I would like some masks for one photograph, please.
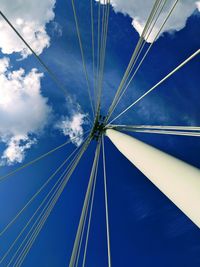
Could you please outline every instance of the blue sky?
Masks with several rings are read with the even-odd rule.
[[[108,181],[108,193],[112,260],[113,266],[165,267],[196,267],[200,265],[200,236],[199,229],[146,178],[130,163],[121,155],[109,140],[105,139]],[[20,140],[26,144],[31,140],[38,140],[24,153],[23,164],[43,153],[65,142],[69,137],[56,127],[62,120],[70,122],[75,114],[84,114],[84,132],[91,128],[87,115],[92,119],[73,16],[71,1],[56,1],[54,11],[55,17],[46,22],[46,32],[50,39],[49,47],[44,49],[39,55],[53,71],[61,82],[67,89],[68,95],[67,99],[32,55],[22,60],[20,53],[4,53],[1,46],[0,58],[8,57],[13,70],[24,69],[26,76],[34,67],[43,75],[38,100],[46,98],[46,102],[41,104],[42,113],[44,120],[38,120],[38,114],[30,106],[25,115],[21,114],[21,120],[29,125],[28,140]],[[93,159],[96,143],[92,142],[71,179],[24,262],[24,266],[53,267],[66,266],[69,261]],[[199,108],[199,73],[200,65],[198,56],[187,65],[139,103],[116,122],[127,124],[200,125]],[[116,115],[136,99],[191,54],[199,48],[200,44],[199,34],[200,16],[196,9],[191,16],[185,18],[186,24],[180,31],[164,33],[156,42],[122,101],[116,110]],[[25,204],[76,146],[70,144],[50,156],[1,182],[0,187],[0,230],[6,225]],[[139,37],[138,33],[131,23],[133,18],[111,9],[109,25],[102,107],[102,114],[106,114],[109,105],[126,68]],[[105,214],[103,192],[102,158],[100,163],[89,244],[86,266],[107,267]],[[135,137],[185,161],[199,168],[200,140],[196,137],[157,135],[137,133]],[[84,0],[76,4],[89,76],[92,81],[91,38],[89,8],[89,1]],[[46,190],[6,233],[0,239],[0,254],[3,255],[49,190]],[[1,142],[0,147],[1,157],[16,132],[24,133],[16,130],[15,122],[7,128],[14,130],[8,134],[0,127]],[[0,174],[3,175],[21,165],[15,162],[11,165],[5,164],[0,167]],[[2,2],[3,11],[10,15],[9,7]],[[20,103],[13,103],[13,110]],[[97,3],[95,3],[95,16],[97,13]],[[7,266],[6,261],[0,266]],[[12,258],[15,248],[10,255]],[[121,1],[118,1],[120,10]]]

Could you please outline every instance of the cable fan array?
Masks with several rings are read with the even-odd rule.
[[[97,143],[91,172],[76,234],[69,264],[70,267],[86,266],[90,230],[93,208],[100,155],[102,150],[103,169],[104,179],[104,190],[107,244],[108,266],[111,267],[111,256],[109,226],[108,201],[106,167],[106,160],[104,142],[104,136],[107,129],[115,129],[121,131],[174,135],[195,136],[200,137],[200,127],[183,126],[141,125],[118,125],[112,123],[133,107],[140,101],[188,63],[195,57],[199,55],[200,49],[196,51],[165,76],[135,101],[113,118],[113,113],[130,86],[143,63],[177,5],[179,0],[172,1],[164,0],[156,0],[152,7],[141,35],[134,50],[129,63],[109,107],[107,114],[103,117],[101,107],[105,64],[110,8],[110,0],[105,0],[95,3],[98,7],[97,22],[97,29],[95,29],[94,17],[94,2],[90,0],[91,42],[91,53],[93,73],[92,79],[90,79],[87,68],[81,33],[76,8],[75,1],[71,0],[75,24],[86,83],[88,96],[93,120],[92,130],[85,132],[83,144],[76,148],[62,163],[36,192],[6,226],[0,231],[0,238],[10,229],[44,190],[48,192],[40,204],[23,228],[13,240],[9,247],[0,259],[0,265],[6,263],[6,266],[21,266],[51,213],[74,171],[91,142],[95,139]],[[41,57],[37,55],[21,34],[10,21],[5,14],[0,11],[2,17],[29,49],[45,70],[54,81],[57,87],[67,96],[67,90],[57,78],[53,71],[49,68]],[[70,141],[67,141],[14,170],[0,177],[0,182],[34,164],[70,143]],[[151,43],[146,50],[146,40],[150,37],[153,30],[159,23],[158,31]],[[159,20],[162,13],[167,7],[168,11],[163,21]],[[87,236],[84,243],[84,234]],[[83,252],[83,257],[81,257],[81,249]],[[51,187],[49,191],[47,188]]]

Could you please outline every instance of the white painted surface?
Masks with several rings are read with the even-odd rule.
[[[136,139],[123,133],[117,131],[112,129],[106,130],[106,134],[122,154],[129,160],[148,178],[179,208],[200,228],[200,170],[182,161]]]

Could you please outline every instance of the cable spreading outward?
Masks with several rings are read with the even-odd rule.
[[[88,74],[85,61],[85,57],[83,48],[81,35],[80,33],[79,24],[77,16],[75,7],[74,0],[71,0],[72,4],[72,5],[74,16],[76,27],[77,34],[78,38],[79,44],[82,60],[83,68],[86,80],[87,87],[88,91],[89,98],[92,111],[93,117],[93,119],[95,115],[94,113],[94,109],[91,93],[91,88]]]
[[[127,83],[125,83],[122,91],[120,95],[116,101],[111,111],[108,119],[110,118],[120,101],[126,92],[131,83],[136,75],[142,64],[156,41],[167,22],[175,8],[180,0],[176,0],[169,11],[162,24],[156,35],[143,56],[132,75],[131,76],[131,77]],[[146,35],[146,39],[147,41],[162,12],[168,0],[165,0],[162,5],[158,14],[154,21],[153,25],[152,25],[150,30],[147,36]],[[143,44],[131,68],[130,73],[131,74],[135,66],[144,47],[146,43],[147,42],[143,41]]]
[[[95,193],[96,185],[98,170],[99,160],[99,156],[98,154],[98,158],[96,167],[94,180],[92,193],[91,200],[89,216],[88,221],[86,237],[85,245],[84,249],[84,253],[83,258],[82,267],[85,267],[87,252],[89,236],[91,223],[92,214],[94,201],[94,197]],[[78,264],[78,261],[77,262]]]
[[[99,50],[98,48],[98,53],[97,57],[98,57],[97,76],[97,89],[96,87],[97,95],[97,101],[96,112],[99,113],[100,111],[100,106],[102,93],[103,81],[104,71],[106,52],[107,39],[108,31],[109,18],[110,10],[110,0],[104,0],[104,3],[102,9],[102,19],[101,32],[101,36],[99,37],[98,38],[99,43],[98,44]]]
[[[78,154],[77,154],[68,167],[61,175],[52,188],[43,200],[42,202],[27,223],[21,231],[17,237],[3,256],[0,261],[2,263],[17,243],[20,238],[30,224],[35,220],[35,222],[32,226],[21,245],[14,254],[9,263],[10,265],[18,254],[18,256],[16,260],[17,266],[21,264],[26,256],[31,247],[38,235],[52,210],[61,194],[65,187],[72,174],[79,162],[83,154],[87,148],[91,140],[91,137],[88,137],[84,143]],[[60,170],[69,159],[78,149],[77,147],[72,153],[59,167],[54,173],[54,174],[58,172],[57,170]],[[23,250],[19,253],[18,253],[23,244],[24,246]],[[36,217],[39,212],[38,219]]]
[[[143,49],[145,45],[145,38],[147,41],[152,32],[158,20],[168,1],[166,0],[159,0],[161,1],[156,1],[153,7],[150,15],[147,21],[136,47],[134,51],[128,67],[120,84],[118,88],[117,92],[109,109],[107,120],[108,121],[115,109],[118,104],[137,73],[153,45],[159,36],[160,34],[178,3],[179,1],[180,0],[175,0],[169,11],[166,16],[158,31],[150,45],[146,51],[132,75],[131,74],[136,64]],[[131,78],[129,80],[130,74]]]
[[[121,131],[128,131],[132,132],[149,133],[158,134],[177,135],[197,137],[200,137],[200,127],[188,126],[174,126],[148,125],[111,125],[107,128],[115,129]]]
[[[92,168],[88,185],[87,189],[83,206],[79,223],[73,248],[69,265],[69,267],[74,267],[75,265],[78,253],[78,248],[80,243],[82,230],[83,230],[84,220],[84,219],[86,215],[87,207],[91,196],[93,184],[94,184],[95,172],[97,165],[98,160],[100,151],[100,141],[97,146],[94,159]]]
[[[109,224],[108,207],[108,201],[107,186],[107,182],[106,165],[105,149],[104,140],[104,136],[102,136],[102,149],[103,161],[103,165],[104,181],[104,187],[105,199],[105,203],[106,219],[106,226],[107,240],[107,244],[108,260],[108,267],[111,267],[111,259],[110,242],[110,237]]]
[[[28,167],[44,158],[50,155],[58,150],[63,147],[64,147],[72,142],[72,141],[77,139],[77,137],[75,137],[58,146],[45,153],[30,161],[24,164],[18,168],[17,168],[14,170],[2,176],[0,176],[0,182],[5,180],[7,178]],[[89,130],[84,133],[84,135],[85,135],[91,131]]]
[[[0,10],[0,14],[2,17],[8,24],[17,35],[23,42],[26,46],[32,53],[38,61],[43,68],[45,69],[52,79],[56,84],[59,89],[64,93],[65,97],[67,97],[67,94],[68,92],[61,82],[59,81],[54,73],[41,58],[37,54],[33,49],[31,46],[14,26],[4,13]],[[78,24],[78,20],[76,14],[74,3],[74,1],[72,0],[73,9],[75,18],[77,31],[80,47],[82,58],[84,70],[86,78],[87,86],[88,88],[89,98],[91,105],[93,117],[94,117],[94,110],[92,102],[92,99],[90,91],[89,79],[88,76],[85,62],[83,50],[81,38]]]
[[[121,81],[113,100],[108,112],[107,118],[107,122],[108,121],[115,106],[116,102],[119,97],[121,92],[131,73],[132,66],[134,65],[139,53],[141,48],[144,43],[145,37],[148,33],[149,29],[153,22],[153,21],[155,18],[161,3],[161,0],[156,0],[153,6],[146,23],[144,27],[143,31],[135,48],[129,63],[124,75]]]
[[[92,55],[92,60],[93,76],[93,91],[95,97],[96,92],[95,89],[96,80],[95,67],[95,48],[94,31],[94,15],[93,0],[90,0],[90,11],[91,27],[91,39]],[[94,107],[95,105],[96,107],[95,99],[94,97]]]
[[[4,228],[0,233],[1,237],[15,223],[20,216],[33,202],[36,198],[53,180],[60,171],[64,168],[64,170],[21,231],[0,260],[0,264],[5,261],[14,248],[20,243],[6,266],[14,266],[18,267],[22,265],[27,255],[57,202],[76,167],[80,161],[82,156],[88,147],[93,137],[92,130],[84,142],[81,148],[76,148],[63,162],[47,180],[37,191],[26,204],[8,224]],[[106,51],[110,5],[110,0],[104,0],[103,6],[99,0],[98,9],[97,42],[97,52],[95,61],[95,40],[93,0],[90,0],[91,24],[92,63],[93,73],[94,99],[92,99],[92,90],[86,64],[82,40],[74,0],[71,0],[83,66],[92,113],[95,119],[99,117],[100,112]],[[109,228],[108,203],[105,151],[103,133],[104,127],[98,137],[98,141],[90,176],[77,231],[70,260],[69,267],[78,267],[85,230],[86,228],[86,236],[83,255],[82,267],[85,267],[93,206],[96,184],[100,152],[102,143],[105,206],[106,216],[107,250],[108,256],[108,266],[111,267],[110,235]],[[156,24],[168,1],[166,0],[156,0],[153,6],[141,35],[122,79],[109,109],[106,119],[107,123],[145,59],[151,48],[163,29],[176,6],[179,0],[175,0],[159,29],[152,42],[140,60],[144,47]],[[189,136],[200,136],[200,127],[186,126],[125,125],[112,125],[110,124],[120,117],[156,88],[200,53],[200,48],[184,61],[130,105],[112,120],[109,123],[106,127],[120,130],[147,133],[180,135]],[[65,89],[54,74],[15,28],[5,15],[0,10],[0,14],[18,36],[30,50],[56,83],[59,88],[66,94]],[[33,164],[68,144],[70,140],[63,144],[38,157],[9,173],[0,177],[0,181]],[[64,166],[70,159],[71,161],[67,167]]]
[[[60,178],[64,177],[63,178],[60,183],[56,190],[53,194],[49,202],[46,206],[42,211],[40,220],[30,237],[20,254],[16,260],[16,266],[21,266],[25,258],[32,246],[47,219],[64,189],[73,172],[81,158],[88,144],[86,141],[82,148],[79,152],[74,158],[71,163],[61,176]]]
[[[27,203],[17,214],[4,228],[0,233],[0,237],[14,224],[19,217],[32,203],[36,198],[47,186],[52,180],[55,176],[63,167],[70,159],[77,150],[79,148],[76,148],[67,158],[56,170],[37,191],[31,198]],[[42,159],[42,157],[46,156],[63,146],[69,143],[71,141],[69,141],[64,144],[39,157],[33,161],[30,162],[25,165],[20,168],[16,169],[14,172],[10,173],[10,175],[17,172],[17,171],[22,170],[22,167],[24,168],[30,166],[30,164],[32,164],[40,159]],[[87,133],[86,131],[85,135]]]
[[[200,54],[200,49],[199,49],[195,52],[179,65],[173,70],[157,83],[152,87],[145,93],[130,105],[123,111],[113,119],[108,123],[110,124],[120,117],[141,100],[151,92],[156,89],[156,88],[170,77],[185,65],[195,57]]]
[[[67,95],[67,91],[61,83],[60,83],[55,75],[42,59],[40,58],[32,48],[26,41],[13,25],[10,21],[2,11],[0,11],[0,14],[3,18],[13,30],[17,35],[23,42],[28,48],[32,53],[41,65],[47,72],[57,85],[59,89],[63,92],[65,96]]]

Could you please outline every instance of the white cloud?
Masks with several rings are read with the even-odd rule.
[[[4,58],[0,59],[0,74],[4,74],[8,68],[9,66],[9,59],[7,58]]]
[[[41,95],[40,86],[40,81],[44,74],[38,73],[36,69],[32,69],[29,73],[26,74],[24,69],[20,68],[19,70],[11,71],[9,68],[9,58],[4,58],[0,60],[0,131],[0,140],[7,145],[7,149],[4,151],[1,164],[6,163],[10,164],[16,162],[21,162],[24,157],[25,150],[29,148],[36,141],[32,136],[38,134],[43,129],[47,122],[49,116],[51,112],[51,108],[47,105],[47,99]]]
[[[197,8],[200,12],[200,1],[199,1],[197,2],[196,3]]]
[[[61,121],[56,125],[56,128],[60,129],[60,131],[66,136],[70,136],[68,137],[72,140],[70,141],[77,146],[80,146],[83,140],[83,124],[87,124],[87,123],[86,119],[87,115],[79,112],[75,113],[69,118],[70,117],[63,117]]]
[[[143,29],[148,16],[153,5],[155,1],[153,0],[145,0],[141,1],[135,0],[110,0],[111,4],[116,12],[120,12],[126,15],[129,15],[132,19],[132,24],[136,31],[141,35]],[[186,22],[188,17],[190,17],[197,8],[200,12],[200,1],[192,0],[182,0],[178,2],[178,3],[172,14],[161,33],[166,32],[171,32],[178,31],[185,27]],[[174,0],[167,1],[166,7],[163,10],[147,41],[152,42],[158,31],[160,26],[164,20],[173,4]],[[103,5],[106,0],[100,0]]]
[[[53,36],[60,37],[62,36],[63,32],[62,26],[57,22],[55,21],[54,20],[51,24],[51,33]]]
[[[22,0],[1,0],[1,10],[26,40],[31,45],[33,49],[37,54],[41,54],[44,48],[50,46],[50,38],[46,31],[46,24],[54,19],[54,14],[53,10],[55,5],[55,0],[33,0],[35,1],[26,0],[20,1]],[[32,53],[27,48],[19,38],[8,25],[0,15],[0,46],[2,53],[7,54],[11,54],[14,52],[18,52],[24,57]]]
[[[23,160],[25,156],[25,151],[31,147],[31,146],[37,142],[36,138],[30,139],[28,136],[24,135],[17,135],[19,136],[14,136],[8,139],[7,147],[3,153],[3,154],[1,158],[1,165],[11,165],[15,163],[21,163]]]

